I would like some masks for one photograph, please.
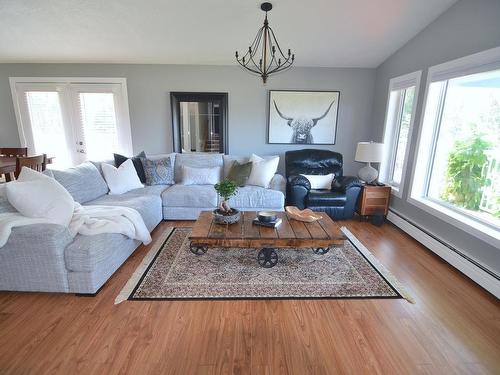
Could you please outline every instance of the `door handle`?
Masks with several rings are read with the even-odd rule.
[[[84,149],[78,149],[77,152],[80,153],[85,154],[86,153]]]

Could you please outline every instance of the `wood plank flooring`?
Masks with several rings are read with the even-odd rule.
[[[108,282],[96,297],[78,297],[73,295],[32,293],[0,293],[0,374],[292,374],[500,374],[500,302],[422,246],[389,223],[378,228],[366,222],[346,221],[346,225],[413,294],[416,304],[396,299],[326,300],[180,301],[127,301],[115,306],[114,299],[146,253],[149,247],[139,248]],[[154,239],[168,226],[192,225],[192,222],[162,222],[153,235]]]

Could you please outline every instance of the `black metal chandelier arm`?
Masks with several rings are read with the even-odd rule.
[[[263,73],[261,72],[249,67],[248,66],[243,64],[239,61],[238,60],[239,65],[253,73],[260,75]]]
[[[279,43],[276,38],[274,32],[271,27],[269,27],[270,33],[271,34],[277,48],[279,52],[283,58],[287,58],[287,57],[283,52],[279,44]]]

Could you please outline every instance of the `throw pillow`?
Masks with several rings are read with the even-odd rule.
[[[145,158],[141,158],[141,160],[146,178],[146,185],[170,185],[174,184],[174,170],[171,156],[163,158],[154,160]]]
[[[144,151],[140,152],[140,153],[133,157],[129,158],[125,156],[118,154],[114,154],[114,157],[115,167],[118,167],[126,161],[126,160],[131,159],[137,172],[139,178],[142,183],[146,183],[146,178],[145,174],[141,160],[141,158],[146,158],[146,155]]]
[[[308,179],[311,185],[311,189],[326,189],[330,190],[332,182],[335,177],[335,173],[330,173],[332,174],[324,175],[308,175],[302,174],[300,175]]]
[[[183,165],[182,168],[182,185],[214,185],[220,182],[221,167],[201,168],[196,168]]]
[[[143,185],[138,176],[132,160],[128,159],[117,168],[110,164],[102,163],[102,169],[105,179],[110,191],[109,195],[119,195],[131,190],[143,187]]]
[[[278,156],[267,159],[264,159],[254,154],[253,153],[250,159],[252,163],[252,170],[249,177],[247,181],[247,185],[253,185],[268,188],[271,181],[278,168],[279,160]]]
[[[251,172],[253,163],[249,162],[241,164],[237,161],[234,161],[228,173],[226,178],[235,182],[239,186],[244,186],[247,182]]]
[[[17,180],[10,182],[5,185],[5,193],[9,202],[18,212],[27,217],[34,218],[41,218],[46,219],[52,223],[68,226],[73,216],[74,206],[74,200],[68,191],[56,180],[31,169],[23,167]]]

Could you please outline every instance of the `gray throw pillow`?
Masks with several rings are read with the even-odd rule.
[[[250,175],[252,168],[252,162],[242,163],[241,165],[238,161],[234,161],[228,173],[226,178],[233,181],[239,186],[245,186]]]
[[[172,161],[171,157],[168,157],[156,160],[153,160],[141,157],[140,159],[142,163],[146,179],[145,183],[150,186],[153,185],[170,185],[174,184],[174,170]]]

